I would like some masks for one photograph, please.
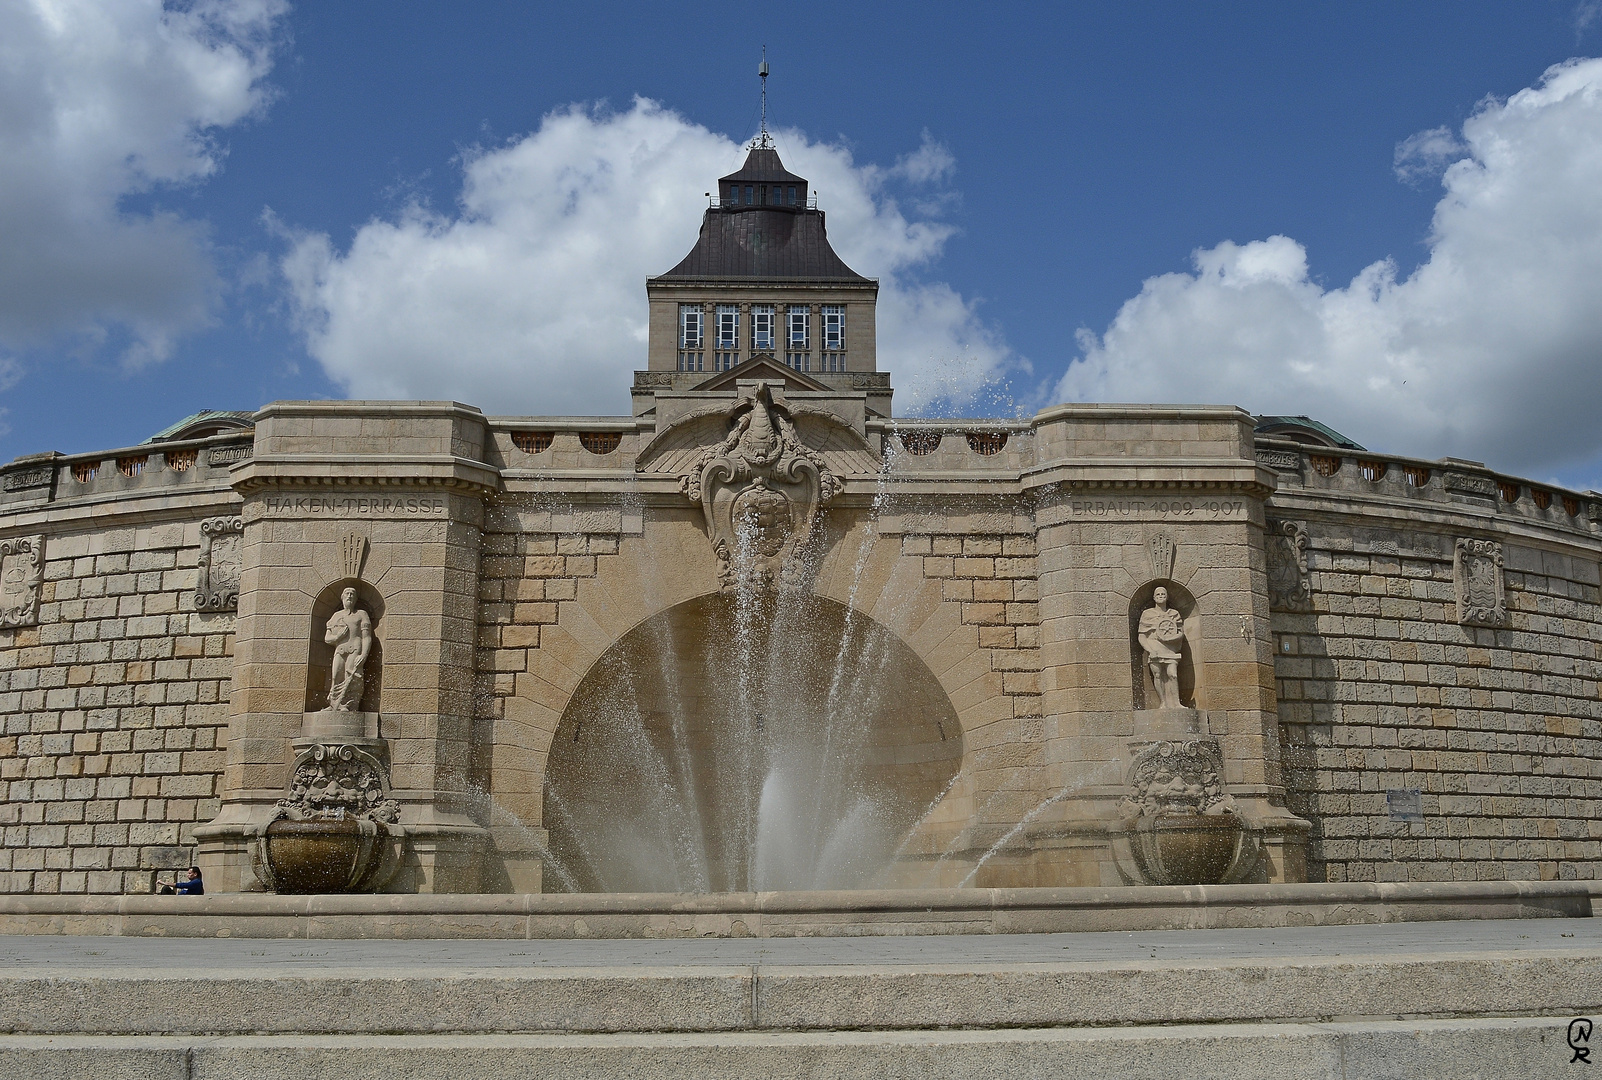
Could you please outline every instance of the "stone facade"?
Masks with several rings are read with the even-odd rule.
[[[900,884],[1121,884],[1140,872],[1125,843],[1131,762],[1165,743],[1217,754],[1225,791],[1255,844],[1247,879],[1390,880],[1595,877],[1602,667],[1597,510],[1589,497],[1499,476],[1467,463],[1408,462],[1259,439],[1238,410],[1064,406],[1015,423],[894,422],[871,417],[858,394],[771,384],[767,392],[844,490],[820,510],[806,594],[866,619],[909,652],[904,687],[916,711],[876,704],[906,730],[881,750],[893,774],[948,788],[903,848],[891,880]],[[11,467],[51,473],[41,484],[7,483],[0,539],[39,564],[34,621],[0,629],[4,888],[30,892],[144,891],[153,873],[202,855],[215,889],[255,888],[249,832],[285,797],[307,715],[319,705],[316,628],[343,582],[368,588],[383,656],[368,678],[409,859],[388,887],[400,890],[549,890],[548,766],[624,642],[719,593],[719,559],[682,479],[719,439],[746,386],[718,394],[668,391],[638,420],[489,419],[467,406],[424,403],[281,403],[262,410],[250,445],[233,435],[147,453],[143,470],[112,469],[125,450]],[[1158,711],[1133,628],[1159,583],[1172,594],[1186,632],[1182,709]],[[236,579],[238,614],[222,609]]]
[[[1309,874],[1318,880],[1594,879],[1602,853],[1598,740],[1602,735],[1602,632],[1594,506],[1587,498],[1499,476],[1467,463],[1388,461],[1378,471],[1364,458],[1275,447],[1297,463],[1281,475],[1275,511],[1301,519],[1309,588],[1304,602],[1273,613],[1276,670],[1289,806],[1312,822]],[[1416,791],[1421,820],[1394,812]],[[1483,562],[1474,582],[1464,564],[1469,558]]]
[[[248,438],[174,445],[169,453],[181,470],[157,465],[147,474],[114,472],[117,452],[104,456],[109,478],[72,459],[43,465],[43,483],[8,483],[7,533],[22,521],[42,540],[36,611],[27,624],[0,630],[0,784],[5,796],[0,805],[0,887],[9,892],[148,892],[156,872],[189,866],[194,852],[194,828],[219,812],[235,624],[234,613],[196,605],[204,522],[238,501],[226,484],[226,465],[214,471],[204,460],[208,453],[249,454]]]
[[[647,284],[651,337],[627,417],[495,417],[458,402],[275,402],[254,414],[200,413],[137,447],[83,455],[35,454],[0,468],[0,888],[23,892],[145,891],[155,870],[199,861],[211,890],[362,888],[401,892],[781,890],[876,886],[1100,886],[1205,882],[1597,877],[1602,716],[1602,503],[1451,459],[1427,463],[1372,454],[1282,417],[1265,427],[1232,406],[1057,405],[1026,420],[893,420],[889,374],[876,370],[875,285],[837,259],[806,187],[764,143],[721,186],[690,256]],[[797,317],[795,339],[753,340],[752,305]],[[740,336],[719,348],[705,319],[723,303]],[[330,877],[309,850],[340,852]]]

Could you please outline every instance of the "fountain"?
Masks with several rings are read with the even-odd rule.
[[[724,891],[851,888],[890,883],[882,876],[920,818],[951,786],[964,756],[960,722],[935,677],[913,651],[883,627],[845,605],[811,593],[823,540],[819,508],[842,488],[826,463],[800,440],[790,415],[762,384],[736,404],[726,437],[703,453],[684,481],[685,494],[700,505],[717,562],[721,591],[682,603],[636,627],[598,662],[575,692],[552,744],[544,795],[552,851],[570,880],[596,891]],[[851,574],[859,580],[872,536],[871,519]]]
[[[359,578],[366,540],[358,536],[347,538],[345,560],[352,573],[326,590],[312,617],[313,628],[322,627],[321,643],[326,647],[327,691],[319,692],[317,680],[308,679],[309,695],[326,701],[325,708],[304,713],[300,737],[290,744],[296,755],[287,791],[259,832],[252,859],[257,877],[272,891],[295,894],[379,891],[395,875],[404,838],[397,802],[389,796],[389,743],[379,736],[379,714],[362,708],[364,701],[375,701],[379,661],[375,624],[383,604]],[[331,597],[337,595],[339,607],[322,618]]]
[[[1253,457],[1250,416],[1226,407],[1059,406],[1024,420],[892,420],[890,378],[875,361],[876,285],[835,255],[802,181],[766,146],[720,185],[693,252],[648,284],[647,369],[636,373],[628,418],[494,417],[455,402],[277,402],[256,415],[252,453],[227,475],[240,499],[239,623],[227,770],[217,818],[195,830],[208,879],[230,889],[291,888],[290,851],[325,851],[320,887],[429,892],[722,893],[928,887],[1082,886],[1302,878],[1304,822],[1284,808],[1262,521],[1274,479]],[[1131,762],[1155,742],[1211,744],[1233,810],[1178,806],[1128,813]],[[372,715],[335,732],[328,715]],[[310,605],[312,635],[291,645]],[[782,173],[784,202],[763,186]],[[369,611],[369,632],[345,622]]]
[[[871,884],[918,818],[953,780],[962,760],[963,744],[956,715],[925,665],[884,629],[821,597],[735,591],[687,602],[642,625],[620,642],[581,684],[552,744],[545,795],[552,850],[571,875],[591,891],[705,891],[857,887]]]

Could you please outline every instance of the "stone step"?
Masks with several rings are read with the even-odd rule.
[[[125,1077],[143,1080],[297,1080],[321,1075],[348,1080],[449,1077],[454,1080],[532,1076],[553,1080],[618,1076],[674,1080],[711,1077],[828,1078],[835,1080],[931,1080],[937,1078],[1032,1080],[1397,1080],[1488,1077],[1519,1080],[1583,1073],[1566,1044],[1568,1017],[1540,1017],[1103,1028],[706,1033],[305,1036],[0,1036],[0,1070],[15,1080],[114,1080]]]
[[[1594,883],[1582,881],[1488,881],[1480,882],[1372,882],[1140,887],[878,890],[704,894],[434,894],[324,895],[222,894],[200,897],[136,895],[0,895],[0,934],[68,934],[181,937],[338,938],[764,938],[859,935],[976,935],[1391,923],[1401,921],[1574,917],[1591,915]]]
[[[1146,1026],[1498,1016],[1577,1016],[1602,1011],[1602,923],[1587,919],[1353,927],[974,938],[824,939],[782,941],[558,942],[513,947],[491,942],[293,942],[54,938],[0,939],[0,1032],[35,1035],[319,1035],[682,1032]]]

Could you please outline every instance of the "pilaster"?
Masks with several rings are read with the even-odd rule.
[[[1041,631],[1041,685],[1046,747],[1041,786],[1057,800],[1024,830],[1035,853],[1034,884],[1113,885],[1126,883],[1108,846],[1128,811],[1126,773],[1136,753],[1157,740],[1177,738],[1216,739],[1222,752],[1224,782],[1259,853],[1250,874],[1270,880],[1296,879],[1303,823],[1284,810],[1264,546],[1264,500],[1274,491],[1274,474],[1253,460],[1251,416],[1226,407],[1064,405],[1037,416],[1037,461],[1024,480],[1036,499]],[[1162,710],[1136,638],[1138,620],[1160,586],[1168,591],[1184,626],[1183,710]]]

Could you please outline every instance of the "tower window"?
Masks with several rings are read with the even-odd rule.
[[[775,311],[772,305],[758,305],[752,307],[752,348],[756,350],[772,350],[775,346]]]
[[[786,204],[792,206],[796,204],[797,198],[797,188],[792,185],[787,188],[786,199]]]
[[[844,351],[844,334],[845,310],[844,305],[825,305],[822,309],[823,333],[823,348],[828,351]]]
[[[754,205],[754,191],[752,185],[746,185],[744,189],[744,201],[746,205]]]
[[[718,305],[716,310],[717,322],[717,348],[722,349],[737,349],[739,344],[739,309],[737,305]]]
[[[703,342],[703,314],[700,304],[680,304],[679,309],[679,345],[681,349],[701,349]]]
[[[810,346],[810,325],[809,312],[803,307],[793,307],[787,312],[788,336],[788,345],[791,350],[807,350]]]

